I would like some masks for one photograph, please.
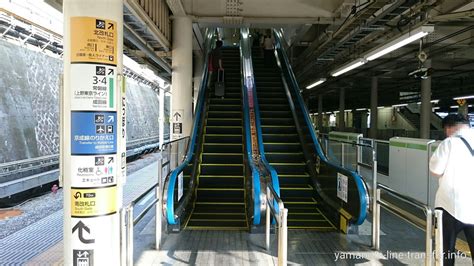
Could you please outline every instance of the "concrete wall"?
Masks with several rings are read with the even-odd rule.
[[[59,77],[63,67],[61,59],[51,57],[42,53],[4,41],[0,39],[0,157],[0,163],[55,154],[59,153]],[[157,95],[149,86],[127,79],[127,131],[128,135],[127,140],[133,140],[158,136],[158,100]]]

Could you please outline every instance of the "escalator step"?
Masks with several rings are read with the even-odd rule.
[[[244,186],[244,177],[242,176],[234,176],[226,175],[228,176],[220,175],[200,175],[199,178],[199,188],[243,188]]]
[[[224,144],[208,143],[204,143],[203,150],[204,153],[241,153],[243,152],[243,148],[242,144]]]
[[[242,164],[243,162],[243,154],[239,153],[230,154],[228,153],[203,153],[202,156],[202,162],[205,163],[214,163],[218,164],[221,163]]]
[[[242,124],[242,119],[222,118],[208,118],[207,121],[206,126],[241,126]]]
[[[258,100],[259,104],[287,104],[288,102],[288,100],[287,99],[282,97],[283,98],[272,97],[274,98],[269,98],[259,97]]]
[[[234,220],[245,221],[246,217],[245,218],[245,213],[201,213],[193,212],[192,217],[191,215],[191,220],[212,220],[217,219],[230,220]]]
[[[304,163],[270,163],[270,165],[272,165],[278,173],[279,174],[304,174],[306,171],[306,164]]]
[[[226,97],[224,99],[218,98],[212,98],[210,99],[210,103],[211,105],[215,104],[228,105],[241,105],[241,99],[239,98],[234,99],[229,97],[227,94]]]
[[[304,156],[302,152],[298,153],[278,152],[266,152],[265,155],[267,161],[271,163],[286,162],[290,163],[295,162],[303,162],[305,161]]]
[[[230,163],[224,164],[206,164],[202,163],[201,166],[201,174],[204,175],[243,175],[243,173],[244,169],[243,164],[228,164]]]
[[[242,112],[240,111],[209,111],[208,114],[208,118],[242,118]]]
[[[242,143],[242,135],[238,134],[206,134],[205,137],[205,143]]]
[[[296,127],[294,126],[272,126],[262,125],[261,129],[263,134],[288,134],[295,133],[296,131]]]
[[[277,111],[274,110],[270,111],[260,111],[260,116],[263,118],[269,117],[278,118],[292,118],[292,113],[289,111]]]
[[[230,203],[214,202],[196,202],[194,209],[194,212],[201,213],[221,213],[219,212],[226,213],[245,213],[245,204],[243,203],[234,203],[228,204]]]
[[[279,126],[286,125],[284,126],[291,125],[295,125],[293,118],[261,118],[261,121],[262,125],[274,125]]]
[[[237,111],[241,112],[242,110],[242,109],[241,105],[218,105],[214,104],[209,106],[209,111]]]
[[[290,111],[290,108],[288,104],[259,104],[259,107],[260,111],[271,111],[275,110],[284,111]]]
[[[302,151],[301,144],[299,143],[265,143],[264,141],[264,148],[265,152],[300,152]]]
[[[298,175],[291,174],[289,175],[282,174],[278,174],[280,183],[280,186],[293,185],[297,185],[310,184],[311,180],[309,175],[308,174]]]
[[[243,188],[238,189],[236,188],[231,189],[231,188],[224,189],[220,188],[197,188],[197,197],[196,201],[199,202],[244,202],[244,196],[245,192]]]
[[[262,135],[264,142],[268,142],[285,143],[292,143],[299,142],[299,138],[297,134],[262,134]]]
[[[186,228],[190,229],[194,229],[217,230],[233,230],[231,229],[240,230],[244,230],[248,229],[247,221],[245,220],[235,220],[237,221],[231,220],[192,220],[190,219],[187,224]]]
[[[205,134],[242,134],[242,127],[240,126],[207,126],[205,129]]]
[[[283,199],[287,198],[300,197],[307,197],[309,198],[313,196],[314,192],[314,188],[309,185],[305,184],[298,185],[298,187],[294,185],[290,186],[286,184],[285,185],[281,184],[280,191],[282,200]]]

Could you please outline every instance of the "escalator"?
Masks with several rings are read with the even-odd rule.
[[[282,81],[281,71],[273,60],[270,65],[265,65],[259,49],[254,48],[252,52],[253,65],[257,96],[260,113],[260,120],[265,157],[269,163],[278,173],[280,189],[280,196],[288,210],[288,227],[295,229],[311,229],[324,231],[335,230],[335,226],[329,221],[321,211],[318,197],[309,173],[302,147],[290,106]]]
[[[207,92],[207,101],[205,114],[201,152],[197,154],[200,159],[196,176],[197,183],[195,193],[195,199],[191,213],[184,228],[191,229],[209,229],[242,230],[249,229],[246,214],[246,201],[245,180],[243,158],[243,133],[241,84],[239,47],[233,48],[224,47],[222,51],[225,74],[226,92],[224,98],[214,96],[215,74]]]

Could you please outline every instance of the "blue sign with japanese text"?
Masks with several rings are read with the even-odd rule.
[[[101,112],[93,111],[89,112],[83,111],[71,112],[71,154],[76,155],[112,154],[117,152],[117,136],[116,132],[117,126],[117,116],[116,112]]]

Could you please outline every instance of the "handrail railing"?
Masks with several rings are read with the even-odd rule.
[[[270,236],[271,216],[274,217],[278,227],[278,266],[287,265],[287,242],[288,230],[287,223],[288,209],[285,208],[283,202],[273,188],[270,183],[267,183],[266,190],[266,201],[267,205],[266,212],[266,223],[265,232],[266,248],[268,252],[270,249]],[[279,208],[275,208],[275,202],[278,207]]]
[[[174,188],[176,184],[177,177],[192,160],[195,146],[198,135],[198,131],[202,122],[201,120],[201,116],[204,111],[204,106],[205,92],[207,91],[208,67],[208,59],[207,53],[209,52],[213,38],[213,31],[208,29],[207,34],[206,54],[205,56],[203,69],[200,89],[198,99],[195,118],[193,124],[191,135],[191,140],[188,146],[188,150],[184,160],[182,164],[177,167],[171,174],[167,180],[168,184],[164,184],[168,188],[166,192],[167,193],[166,204],[166,217],[169,224],[176,225],[177,221],[175,216],[174,199]]]
[[[253,224],[256,225],[260,224],[261,216],[261,208],[262,202],[260,194],[261,194],[260,174],[258,169],[254,162],[253,150],[252,150],[251,127],[250,123],[251,119],[249,109],[250,109],[249,102],[248,89],[253,90],[253,84],[251,80],[248,80],[245,73],[252,73],[253,77],[253,71],[248,67],[251,67],[251,54],[248,35],[249,35],[248,28],[241,28],[241,39],[240,52],[242,60],[241,61],[241,80],[243,85],[242,89],[243,91],[243,98],[244,120],[246,144],[246,154],[250,169],[251,169],[253,196]]]
[[[281,56],[283,60],[285,67],[286,73],[291,83],[293,89],[296,96],[296,99],[303,115],[303,117],[306,123],[316,152],[321,161],[325,163],[332,168],[351,176],[355,182],[358,189],[360,202],[360,206],[359,207],[360,211],[358,217],[355,217],[355,224],[359,225],[363,223],[365,219],[367,214],[368,200],[367,192],[363,181],[360,175],[353,171],[350,171],[332,163],[328,160],[322,151],[317,137],[309,116],[309,113],[305,105],[301,95],[299,86],[286,54],[282,47],[282,40],[283,36],[280,31],[275,30],[275,37],[277,50]]]
[[[399,211],[394,207],[392,203],[381,199],[381,193],[382,189],[385,193],[387,193],[396,198],[418,209],[422,210],[425,214],[426,218],[425,231],[425,265],[429,266],[432,262],[432,253],[433,249],[432,244],[433,224],[432,221],[433,213],[431,208],[415,199],[401,194],[395,191],[384,185],[378,184],[376,191],[376,210],[374,213],[375,217],[374,221],[375,225],[372,234],[375,235],[375,242],[373,247],[376,251],[380,249],[380,205],[392,212],[396,213],[404,219],[411,223],[415,223],[410,218],[410,217]]]

